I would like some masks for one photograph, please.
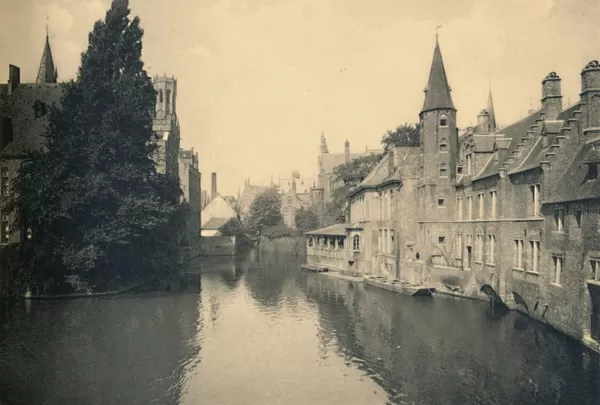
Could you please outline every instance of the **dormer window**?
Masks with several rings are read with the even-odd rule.
[[[596,180],[598,177],[598,163],[596,162],[592,162],[588,163],[588,170],[586,178],[587,182],[588,181]]]
[[[449,124],[447,122],[447,118],[446,114],[442,114],[440,117],[440,125],[441,127],[445,127]]]

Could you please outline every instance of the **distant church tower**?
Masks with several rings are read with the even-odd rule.
[[[174,77],[163,76],[154,76],[153,83],[154,87],[157,93],[156,98],[156,105],[155,118],[153,122],[153,129],[158,147],[157,150],[157,171],[162,174],[167,173],[179,177],[179,164],[180,136],[180,129],[176,111],[177,81]]]
[[[54,64],[50,45],[48,31],[46,34],[46,40],[44,49],[37,75],[36,83],[57,83],[58,72]]]

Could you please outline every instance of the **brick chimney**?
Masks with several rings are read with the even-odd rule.
[[[542,82],[542,110],[544,111],[546,119],[550,120],[554,120],[562,110],[561,78],[554,72],[550,72]]]
[[[211,200],[215,198],[217,194],[217,175],[214,171],[212,174],[211,185]]]
[[[16,88],[20,83],[20,68],[16,66],[12,65],[9,65],[9,75],[8,86],[7,92],[10,97]]]
[[[345,163],[348,163],[350,160],[350,144],[348,140],[346,140],[345,143]]]

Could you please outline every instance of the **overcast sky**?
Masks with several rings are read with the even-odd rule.
[[[255,184],[268,183],[270,176],[288,176],[296,168],[304,178],[316,173],[320,131],[325,132],[331,152],[342,152],[346,138],[354,151],[378,147],[383,132],[402,123],[417,122],[433,52],[436,25],[440,25],[440,44],[461,128],[475,122],[478,111],[486,105],[488,85],[491,81],[498,122],[505,125],[525,115],[531,106],[538,107],[543,77],[554,70],[563,78],[564,105],[578,101],[580,71],[589,60],[600,58],[600,1],[596,0],[176,0],[130,0],[132,14],[140,16],[145,33],[144,58],[148,73],[175,75],[178,79],[178,112],[182,134],[182,147],[194,147],[199,153],[204,189],[209,189],[210,172],[218,172],[220,193],[235,194],[247,176]],[[47,15],[54,58],[62,80],[74,77],[94,21],[103,18],[111,0],[0,0],[3,12],[0,16],[0,81],[6,82],[9,62],[21,67],[22,81],[34,81],[44,43]]]

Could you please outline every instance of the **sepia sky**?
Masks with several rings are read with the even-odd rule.
[[[349,139],[352,151],[378,147],[383,132],[400,124],[417,121],[433,51],[436,25],[440,25],[440,43],[458,117],[459,128],[476,122],[477,112],[486,105],[488,85],[491,81],[498,123],[504,126],[525,115],[531,106],[538,107],[543,77],[554,70],[563,78],[564,105],[578,101],[580,71],[588,61],[600,58],[600,1],[594,0],[256,0],[130,0],[132,14],[140,16],[145,33],[144,58],[148,73],[175,75],[178,79],[178,112],[182,134],[182,147],[194,147],[199,153],[204,189],[210,189],[210,172],[217,171],[219,192],[234,195],[247,177],[255,184],[268,184],[270,177],[287,176],[296,168],[304,178],[316,174],[320,131],[325,132],[331,152],[343,152],[344,140]],[[54,58],[62,80],[74,77],[94,21],[103,18],[111,0],[0,0],[0,81],[6,82],[9,62],[21,67],[22,81],[34,81],[43,48],[47,15]]]

